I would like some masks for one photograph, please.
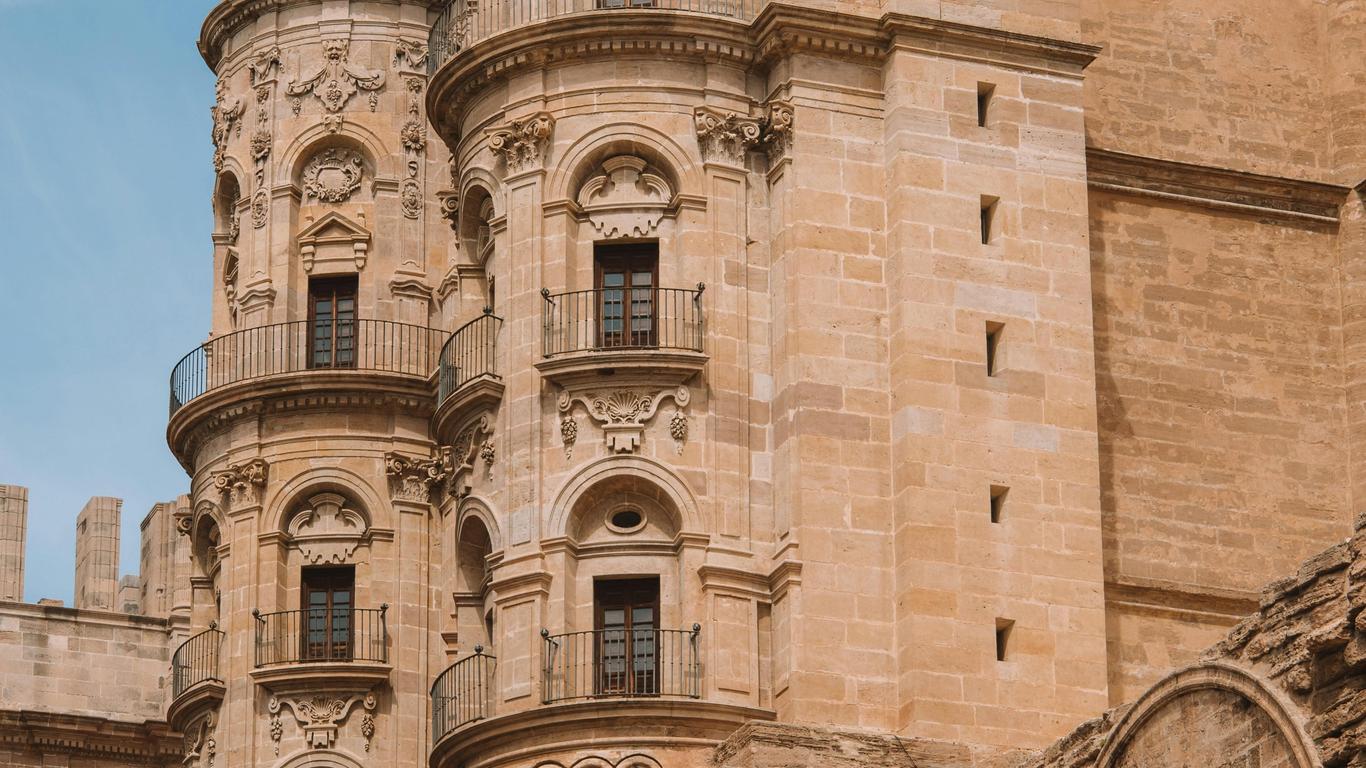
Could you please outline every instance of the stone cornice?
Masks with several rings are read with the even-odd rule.
[[[1341,207],[1350,191],[1348,187],[1283,177],[1279,177],[1128,154],[1093,147],[1087,149],[1088,183],[1092,189],[1122,194],[1143,196],[1203,207],[1234,211],[1255,217],[1305,223],[1337,225]]]
[[[74,755],[96,758],[147,761],[157,764],[178,763],[182,757],[182,738],[171,732],[167,723],[156,721],[138,723],[118,721],[95,717],[30,711],[0,710],[0,745],[17,745],[21,752]]]
[[[1258,593],[1185,585],[1155,580],[1131,578],[1107,579],[1104,589],[1106,603],[1126,606],[1143,612],[1156,612],[1168,615],[1176,614],[1205,623],[1219,623],[1231,626],[1243,617],[1256,611],[1259,604]]]

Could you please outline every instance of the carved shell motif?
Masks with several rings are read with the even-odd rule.
[[[593,399],[591,410],[596,417],[609,423],[622,424],[635,423],[648,407],[651,399],[639,393],[627,390],[617,390],[605,396],[598,396]]]

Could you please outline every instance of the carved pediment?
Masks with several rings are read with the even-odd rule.
[[[592,225],[604,238],[648,237],[652,235],[666,214],[673,196],[672,188],[662,176],[648,171],[646,162],[634,156],[618,156],[603,162],[603,173],[589,180],[580,190],[577,202]]]
[[[304,229],[300,231],[296,238],[305,271],[311,272],[317,261],[335,258],[353,259],[357,270],[363,269],[368,256],[368,250],[372,237],[371,233],[362,223],[358,223],[336,211],[331,211],[316,219],[309,218]]]
[[[368,531],[366,521],[359,513],[347,508],[347,501],[343,496],[333,493],[322,493],[308,499],[308,508],[301,511],[292,518],[287,528],[290,543],[299,550],[308,564],[345,563],[364,540]]]

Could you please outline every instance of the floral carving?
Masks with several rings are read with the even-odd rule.
[[[271,152],[273,139],[272,134],[268,131],[263,129],[259,129],[252,134],[250,141],[250,149],[253,159],[258,162],[262,162],[268,157]]]
[[[185,732],[183,739],[184,755],[181,765],[188,766],[200,765],[206,768],[212,768],[216,756],[215,715],[214,711],[209,711],[201,719]]]
[[[514,121],[500,128],[487,130],[491,149],[505,160],[508,171],[514,173],[540,163],[545,146],[548,142],[554,127],[554,118],[549,113],[541,112],[522,120]]]
[[[282,55],[279,46],[274,46],[259,54],[249,66],[252,87],[274,80],[275,70],[280,66]]]
[[[225,162],[226,146],[235,125],[240,133],[240,117],[243,111],[241,99],[229,99],[227,93],[227,78],[220,77],[216,86],[216,104],[211,108],[212,122],[212,140],[214,148],[213,165],[216,171],[221,172]]]
[[[644,390],[623,388],[604,393],[562,390],[558,402],[559,411],[567,417],[575,402],[582,404],[587,411],[602,427],[609,450],[615,453],[631,453],[637,450],[643,435],[645,425],[655,414],[660,403],[667,398],[672,398],[679,408],[687,406],[690,401],[690,392],[686,386],[681,386],[676,389],[657,392]]]
[[[492,426],[488,414],[484,414],[471,422],[459,431],[453,444],[441,448],[441,461],[449,479],[446,486],[446,492],[457,498],[463,498],[473,491],[469,479],[473,472],[476,459],[482,458],[488,467],[493,462]]]
[[[215,489],[228,498],[230,506],[235,507],[241,505],[259,504],[267,481],[268,465],[265,460],[257,458],[241,464],[231,465],[225,470],[214,474],[213,479]]]
[[[366,750],[369,751],[374,731],[372,714],[376,708],[377,702],[374,691],[351,695],[320,694],[298,698],[270,698],[267,707],[272,719],[271,732],[278,754],[279,740],[283,730],[282,726],[277,727],[282,709],[287,706],[302,731],[309,749],[330,749],[335,743],[338,731],[350,712],[359,704],[366,712],[370,723],[368,730],[363,719],[360,730],[366,741]]]
[[[351,66],[348,61],[349,41],[345,39],[328,39],[323,41],[325,64],[310,78],[291,81],[286,89],[286,94],[291,97],[294,113],[298,114],[301,109],[303,95],[312,92],[321,102],[326,112],[337,117],[327,122],[334,133],[340,126],[340,115],[353,95],[359,91],[370,92],[370,107],[373,112],[377,107],[377,92],[384,86],[385,72],[378,70],[371,71]]]
[[[411,119],[404,124],[400,133],[401,142],[406,151],[416,154],[422,152],[426,145],[426,133],[425,128],[421,122],[415,119]]]
[[[396,67],[405,66],[413,70],[422,71],[426,65],[428,58],[428,46],[418,41],[402,40],[397,40],[393,61]]]
[[[396,452],[386,453],[385,462],[386,473],[390,479],[394,498],[419,503],[429,503],[431,489],[441,484],[449,474],[449,469],[443,457],[427,459],[414,458]]]
[[[251,205],[253,224],[254,228],[259,228],[264,227],[267,222],[269,207],[269,201],[268,196],[264,190],[258,190],[253,197]]]
[[[403,182],[400,195],[401,205],[405,218],[416,219],[420,217],[424,207],[420,185],[413,179],[409,178]]]
[[[767,149],[771,160],[776,159],[786,153],[791,144],[793,136],[794,110],[791,103],[782,101],[769,102],[763,129],[763,142]]]
[[[366,741],[365,746],[365,751],[370,751],[371,747],[371,740],[375,732],[375,724],[373,715],[368,711],[362,719],[361,726],[361,732]]]
[[[317,155],[306,165],[302,175],[305,196],[327,203],[344,203],[361,185],[364,167],[363,159],[359,153],[353,150],[340,148],[330,148]]]

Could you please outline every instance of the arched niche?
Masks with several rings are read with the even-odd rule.
[[[482,514],[460,514],[454,537],[452,572],[453,587],[451,594],[457,643],[449,650],[453,656],[470,653],[476,645],[491,649],[496,635],[493,628],[494,608],[489,589],[491,579],[490,556],[494,551],[494,539]]]
[[[671,496],[651,479],[632,473],[607,475],[586,489],[577,499],[571,512],[565,536],[577,546],[600,544],[607,545],[624,545],[645,542],[672,543],[680,531],[681,514]]]
[[[1313,768],[1322,768],[1318,752],[1307,735],[1305,716],[1282,692],[1247,670],[1225,662],[1212,662],[1180,670],[1151,687],[1123,716],[1105,740],[1095,765],[1099,768],[1137,768],[1149,765],[1217,765],[1238,764],[1241,752],[1255,752],[1261,764]]]
[[[332,750],[310,750],[303,753],[289,757],[278,763],[276,768],[365,768],[361,763],[343,753]]]
[[[242,185],[237,175],[230,170],[226,170],[218,175],[215,186],[214,199],[215,232],[227,245],[236,245],[240,232],[240,205],[243,199]]]

